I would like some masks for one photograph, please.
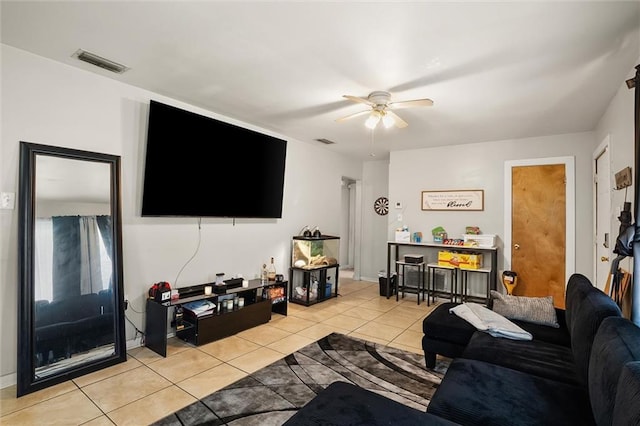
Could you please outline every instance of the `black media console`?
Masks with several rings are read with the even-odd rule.
[[[200,345],[224,338],[245,330],[270,321],[272,312],[287,316],[288,281],[272,282],[262,285],[258,279],[249,281],[248,287],[227,288],[224,293],[205,294],[205,287],[212,284],[206,284],[179,289],[179,298],[162,303],[147,298],[146,309],[145,336],[145,346],[166,358],[168,330],[172,329],[177,337],[195,345]],[[215,307],[213,310],[200,315],[183,308],[186,304],[198,301],[208,301]],[[168,324],[169,308],[175,313],[182,311],[182,319],[177,323],[175,319]],[[228,301],[242,298],[244,306],[226,307]]]

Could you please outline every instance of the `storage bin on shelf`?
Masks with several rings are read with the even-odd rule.
[[[438,266],[453,266],[462,269],[480,269],[483,265],[483,254],[463,253],[459,253],[452,251],[439,251],[438,256]]]
[[[496,240],[497,236],[494,234],[464,234],[463,237],[464,242],[464,246],[470,247],[493,248],[496,244]]]

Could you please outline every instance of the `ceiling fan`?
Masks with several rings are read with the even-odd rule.
[[[395,102],[391,102],[391,96],[389,92],[383,91],[375,91],[370,93],[366,99],[360,97],[348,95],[343,95],[343,97],[352,101],[368,105],[370,109],[362,111],[337,119],[336,121],[340,122],[369,113],[369,116],[365,122],[365,126],[373,130],[381,120],[383,124],[387,129],[393,126],[400,128],[408,127],[408,123],[398,116],[393,110],[397,109],[413,107],[432,106],[434,102],[430,99],[419,99]]]

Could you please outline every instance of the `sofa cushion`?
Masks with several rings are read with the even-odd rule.
[[[640,425],[640,404],[637,402],[640,401],[640,361],[627,363],[623,368],[619,379],[613,415],[613,425]]]
[[[594,339],[589,367],[589,390],[594,416],[598,424],[611,424],[619,379],[625,364],[635,361],[640,361],[640,329],[627,319],[620,317],[611,317],[604,319]],[[639,405],[638,399],[634,404]],[[639,410],[635,406],[633,410]],[[628,392],[625,388],[623,392]]]
[[[565,293],[565,318],[567,327],[570,333],[571,332],[574,309],[578,306],[583,298],[590,292],[595,289],[590,280],[582,274],[575,273],[570,276]]]
[[[332,383],[298,411],[283,424],[287,426],[334,425],[405,425],[409,426],[418,425],[455,425],[453,423],[394,401],[376,393],[345,382],[338,381]]]
[[[595,424],[591,414],[589,399],[585,388],[540,377],[481,361],[458,358],[452,361],[438,389],[428,405],[427,412],[464,425],[530,425],[552,425],[565,426],[571,424],[584,426]]]
[[[461,356],[465,358],[483,361],[566,383],[582,386],[586,386],[586,381],[581,380],[576,373],[573,355],[571,348],[542,341],[518,341],[507,339],[494,338],[485,333],[475,333]]]
[[[432,339],[440,340],[453,343],[464,346],[468,343],[471,337],[477,330],[474,326],[452,313],[450,313],[450,309],[460,304],[448,302],[437,306],[423,321],[423,333],[427,336]]]
[[[533,335],[533,341],[541,341],[567,347],[571,346],[569,333],[564,320],[564,315],[565,311],[555,308],[557,320],[560,326],[557,328],[536,324],[529,322],[517,320],[511,320],[516,324]]]
[[[573,355],[578,375],[586,382],[588,378],[589,364],[593,342],[597,331],[604,319],[611,316],[617,317],[621,317],[621,312],[618,306],[610,297],[600,290],[593,287],[577,306],[573,313],[572,322],[570,332]]]
[[[559,328],[553,303],[553,296],[539,297],[533,297],[504,295],[492,289],[491,294],[493,311],[511,320],[518,320],[552,327]]]

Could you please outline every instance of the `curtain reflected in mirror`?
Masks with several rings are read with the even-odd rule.
[[[126,361],[122,304],[121,251],[119,216],[119,157],[54,147],[22,143],[21,172],[21,207],[25,208],[24,241],[22,265],[22,298],[19,311],[22,319],[33,319],[32,324],[24,328],[30,336],[19,344],[19,364],[18,395],[119,362]],[[21,362],[26,355],[29,361]]]

